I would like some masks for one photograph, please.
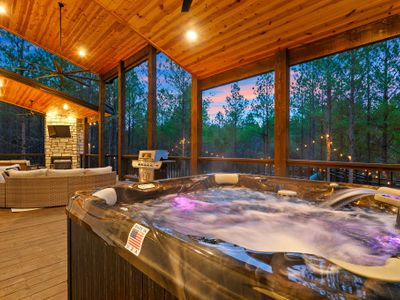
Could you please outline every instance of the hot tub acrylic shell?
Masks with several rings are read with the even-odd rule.
[[[258,191],[275,192],[282,190],[296,191],[298,196],[313,202],[324,202],[332,195],[332,188],[328,183],[253,175],[205,175],[157,181],[153,182],[154,187],[142,189],[136,184],[115,186],[118,202],[113,206],[108,206],[103,199],[92,196],[92,191],[78,194],[71,200],[67,208],[69,220],[69,274],[70,282],[76,282],[69,286],[71,299],[91,298],[101,285],[103,295],[118,293],[120,299],[141,298],[170,298],[175,296],[181,299],[332,299],[396,299],[400,292],[400,282],[390,282],[364,277],[337,266],[322,258],[300,253],[274,253],[253,251],[218,240],[183,235],[173,231],[152,227],[142,219],[133,219],[123,209],[135,202],[139,202],[170,194],[195,191],[221,185],[232,185],[250,188]],[[150,229],[144,240],[139,256],[132,255],[125,247],[129,232],[136,222]],[[84,271],[75,263],[83,260],[82,255],[100,251],[101,253],[92,263],[85,266],[85,276],[92,276],[91,266],[97,268],[95,273],[104,272],[102,280],[111,281],[113,288],[107,288],[108,283],[97,280],[86,280],[86,285],[79,286],[76,279]],[[145,291],[150,285],[158,296],[150,296],[149,291]],[[372,206],[377,204],[366,199],[360,204]],[[356,185],[342,184],[339,188],[353,187]],[[128,272],[131,276],[127,275],[127,267],[132,269]],[[90,244],[91,252],[86,248]],[[134,288],[138,294],[134,297]]]

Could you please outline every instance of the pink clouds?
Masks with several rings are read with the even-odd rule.
[[[231,92],[231,84],[226,85],[222,86],[204,92],[203,95],[204,98],[209,98],[211,101],[208,111],[209,116],[213,120],[218,112],[224,113],[223,105],[227,104],[226,103],[226,97],[230,96]],[[242,96],[250,102],[256,97],[254,93],[253,88],[256,82],[256,77],[250,78],[239,82],[240,91],[239,92]]]

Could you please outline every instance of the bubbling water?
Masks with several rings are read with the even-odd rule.
[[[234,244],[256,251],[273,252],[296,252],[316,255],[329,259],[340,260],[360,265],[374,266],[383,265],[389,257],[400,255],[400,235],[393,225],[395,216],[382,213],[371,213],[358,207],[351,211],[334,211],[330,209],[318,207],[304,200],[281,197],[271,193],[264,193],[245,188],[223,187],[204,190],[186,194],[175,194],[133,205],[132,209],[152,225],[161,229],[173,230],[181,234],[222,240]]]

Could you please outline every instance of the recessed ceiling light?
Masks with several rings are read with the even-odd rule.
[[[0,14],[6,14],[7,12],[7,11],[4,5],[0,5]]]
[[[188,30],[186,33],[186,36],[189,41],[196,41],[198,37],[198,35],[196,31],[192,30]]]
[[[65,103],[63,106],[63,108],[64,110],[68,110],[69,109],[69,105]]]
[[[78,55],[81,57],[85,57],[87,54],[86,50],[84,48],[80,48],[78,51]]]

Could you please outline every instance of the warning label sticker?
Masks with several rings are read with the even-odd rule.
[[[137,256],[139,256],[145,236],[149,231],[149,229],[137,223],[135,223],[133,227],[131,229],[126,243],[125,248]]]

